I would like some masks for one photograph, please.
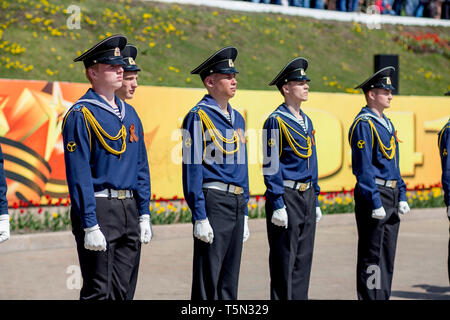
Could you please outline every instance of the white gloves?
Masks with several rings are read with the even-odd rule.
[[[410,210],[410,208],[407,201],[400,201],[399,204],[399,212],[403,214],[405,214],[409,212]]]
[[[153,236],[151,224],[150,215],[148,214],[144,214],[139,217],[140,235],[140,241],[145,244],[149,243]]]
[[[244,225],[243,242],[246,242],[248,239],[250,235],[249,229],[248,226],[248,217],[247,215],[245,216]]]
[[[98,224],[94,226],[89,228],[84,229],[85,233],[84,243],[84,247],[89,250],[98,251],[106,251],[106,240],[103,234],[100,230],[100,228]]]
[[[321,208],[320,207],[316,207],[316,223],[317,223],[321,220],[322,216]]]
[[[277,209],[274,211],[271,220],[271,222],[277,226],[288,228],[288,218],[287,213],[285,205],[283,208]]]
[[[10,227],[9,220],[10,218],[8,214],[3,214],[1,215],[0,216],[0,243],[1,243],[10,239]]]
[[[382,207],[380,207],[380,208],[372,210],[372,218],[379,219],[383,219],[386,215],[385,209]]]
[[[196,220],[194,226],[194,236],[199,239],[203,241],[211,244],[213,241],[214,235],[213,230],[208,220],[208,218],[201,220]]]

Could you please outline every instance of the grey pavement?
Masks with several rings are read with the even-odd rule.
[[[78,299],[79,291],[79,282],[78,263],[74,240],[71,232],[57,232],[27,235],[12,235],[10,240],[0,245],[0,300],[14,299],[27,300],[43,299],[47,300]],[[443,208],[414,210],[401,218],[392,290],[392,299],[450,299],[450,288],[447,273],[447,261],[449,230],[449,223]],[[191,224],[153,225],[154,239],[147,245],[143,246],[138,283],[135,300],[188,300],[190,295],[193,243]],[[356,300],[356,280],[355,276],[357,237],[354,214],[340,214],[338,215],[325,215],[317,226],[314,255],[310,286],[310,299],[327,300]],[[244,245],[242,259],[239,288],[239,300],[269,300],[268,244],[264,219],[249,219],[250,238]]]

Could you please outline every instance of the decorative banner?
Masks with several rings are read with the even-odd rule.
[[[8,187],[7,197],[10,205],[20,200],[37,202],[47,196],[55,198],[66,197],[68,191],[66,183],[61,130],[62,117],[69,107],[90,88],[88,84],[0,79],[0,141],[3,150],[5,171]],[[180,128],[185,115],[207,92],[203,89],[140,86],[136,91],[134,98],[128,102],[136,109],[143,123],[151,176],[152,192],[158,198],[183,198],[181,164],[181,153],[182,145]],[[441,172],[437,144],[437,133],[450,117],[450,98],[442,97],[394,96],[391,107],[386,113],[395,125],[400,143],[400,165],[402,174],[409,187],[421,184],[428,186],[440,182]],[[302,108],[313,121],[318,155],[320,186],[323,191],[335,191],[354,188],[355,180],[351,170],[351,155],[348,143],[348,130],[355,116],[365,104],[364,95],[310,92],[309,102],[303,103]],[[238,90],[230,104],[245,116],[247,127],[246,138],[249,160],[250,191],[252,195],[263,194],[265,190],[261,169],[262,155],[262,126],[268,115],[283,101],[277,90],[266,91]]]

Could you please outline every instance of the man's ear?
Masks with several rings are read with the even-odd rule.
[[[289,93],[289,88],[287,84],[284,84],[281,88],[281,90],[280,90],[283,96],[284,96]]]
[[[214,78],[214,74],[210,74],[212,75],[208,75],[204,80],[204,84],[207,88],[211,88],[213,87],[215,82]]]
[[[366,92],[366,96],[367,100],[375,100],[375,96],[376,94],[375,90],[371,89],[373,90],[370,90]]]
[[[96,80],[97,76],[97,70],[96,72],[95,68],[91,68],[93,67],[89,68],[88,67],[88,72],[90,79],[95,80]]]

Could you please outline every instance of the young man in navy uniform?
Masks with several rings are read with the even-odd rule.
[[[263,129],[263,152],[264,156],[263,171],[266,188],[266,216],[269,247],[270,291],[271,299],[280,300],[303,300],[308,299],[308,292],[313,253],[316,224],[320,219],[322,215],[318,200],[320,189],[318,183],[317,155],[312,121],[301,109],[301,104],[308,100],[309,79],[305,72],[308,66],[307,60],[303,58],[296,58],[287,64],[273,80],[269,85],[276,85],[285,100],[265,121]]]
[[[10,239],[10,224],[9,222],[10,218],[8,212],[8,204],[6,196],[7,190],[7,186],[4,171],[4,163],[2,150],[0,145],[0,243],[1,243]]]
[[[383,113],[390,105],[393,87],[391,83],[391,76],[395,71],[395,67],[387,67],[378,71],[357,87],[363,90],[367,104],[356,117],[349,130],[349,141],[352,152],[352,169],[357,181],[354,194],[355,200],[355,214],[358,232],[357,279],[357,295],[359,300],[386,300],[390,298],[398,231],[400,223],[399,212],[405,214],[410,211],[406,196],[406,186],[401,176],[399,165],[399,157],[397,133],[392,123]]]
[[[134,45],[127,44],[125,48],[121,52],[125,64],[123,66],[123,77],[122,86],[116,92],[117,96],[123,101],[128,100],[133,98],[135,90],[138,86],[137,80],[138,78],[138,72],[142,70],[137,66],[135,61],[137,56],[138,50]]]
[[[450,223],[450,158],[449,154],[450,150],[450,118],[449,120],[438,134],[438,142],[439,152],[441,160],[442,170],[442,186],[444,193],[444,200],[446,207],[446,211]],[[450,282],[450,238],[449,236],[448,257],[448,276]]]
[[[247,154],[245,136],[245,121],[241,114],[232,108],[228,102],[235,94],[237,81],[235,77],[238,72],[233,65],[238,53],[236,48],[229,46],[216,52],[190,73],[199,74],[208,92],[186,116],[183,122],[183,185],[184,195],[192,212],[194,243],[193,272],[191,298],[195,300],[222,300],[237,299],[239,274],[243,242],[249,238],[247,205],[249,197]]]
[[[116,91],[116,95],[123,101],[132,99],[134,95],[135,91],[138,86],[137,80],[138,78],[138,72],[142,70],[136,65],[136,59],[138,51],[135,45],[127,44],[123,50],[121,50],[121,54],[123,58],[124,63],[123,68],[123,77],[122,86]],[[130,285],[130,289],[127,294],[127,300],[132,300],[134,296],[138,275],[140,259],[140,254],[138,254],[137,259],[132,272],[131,276]],[[138,246],[140,251],[141,245],[139,241]]]
[[[121,52],[125,47],[127,40],[125,36],[115,35],[103,40],[74,60],[84,62],[86,74],[93,86],[68,111],[63,122],[63,135],[67,181],[72,204],[71,217],[73,231],[77,244],[77,248],[83,281],[83,286],[80,293],[80,299],[126,299],[130,289],[131,275],[140,254],[139,242],[148,243],[152,236],[149,206],[151,190],[146,148],[144,142],[142,124],[134,108],[118,98],[114,92],[122,86],[124,64]]]

